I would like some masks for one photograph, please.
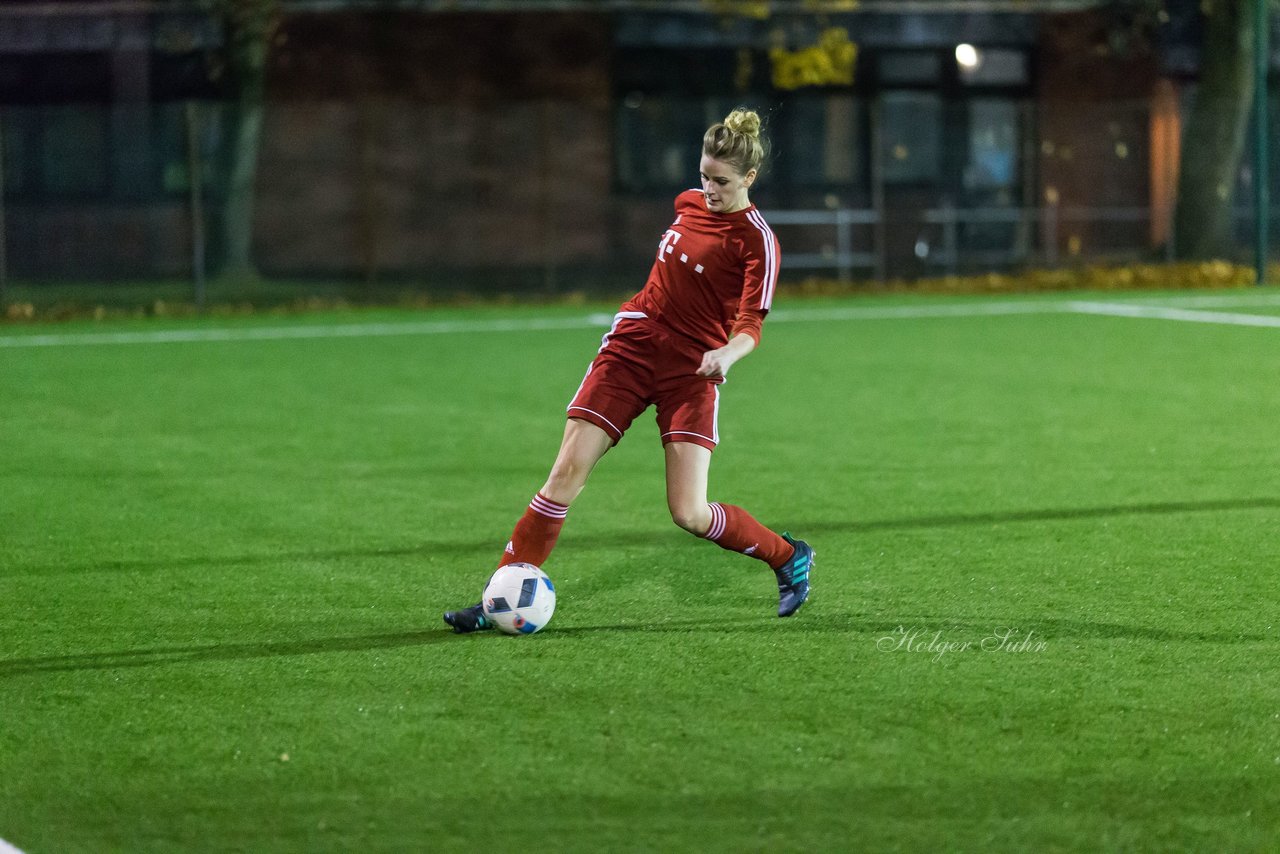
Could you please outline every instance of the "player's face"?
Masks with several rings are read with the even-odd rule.
[[[728,163],[703,155],[700,162],[701,182],[708,211],[723,213],[730,213],[744,209],[749,206],[748,190],[757,175],[756,170],[749,170],[745,175],[739,174],[735,168]]]

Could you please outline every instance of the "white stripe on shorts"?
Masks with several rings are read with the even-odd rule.
[[[642,312],[619,312],[614,317],[610,329],[603,335],[601,345],[597,353],[602,353],[607,346],[609,339],[614,333],[620,322],[625,319],[643,319],[648,317]],[[591,372],[592,365],[589,364],[583,379],[573,396],[567,410],[580,409],[598,416],[613,426],[611,422],[596,413],[582,407],[575,407],[573,403],[581,392]],[[618,432],[621,437],[621,431]]]

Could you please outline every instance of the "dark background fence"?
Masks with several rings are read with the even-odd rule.
[[[65,29],[66,51],[50,41],[21,45],[10,15],[0,23],[0,142],[3,146],[3,281],[35,292],[65,284],[96,291],[242,275],[292,283],[301,294],[338,283],[348,293],[397,289],[432,295],[626,290],[640,284],[676,193],[696,184],[700,131],[740,102],[761,110],[774,148],[754,196],[784,243],[784,275],[872,282],[1042,267],[1172,260],[1182,256],[1174,221],[1186,128],[1201,87],[1202,34],[1184,10],[1140,47],[1116,48],[1117,12],[1102,3],[1055,14],[1025,3],[1027,13],[876,12],[864,17],[801,16],[755,21],[705,14],[480,13],[430,14],[332,6],[327,12],[285,6],[271,40],[257,126],[245,161],[245,103],[234,81],[216,71],[227,33],[197,8],[107,6],[98,18],[140,26],[141,41]],[[1273,95],[1265,134],[1248,134],[1228,186],[1234,226],[1215,256],[1248,264],[1254,253],[1255,143],[1280,137],[1280,104]],[[852,57],[847,79],[799,85],[779,80],[778,54],[803,57],[803,44],[830,44],[834,32]],[[233,176],[251,165],[249,202],[235,196]],[[1280,161],[1267,151],[1271,197],[1280,199]],[[1280,217],[1272,213],[1268,243],[1280,239]]]

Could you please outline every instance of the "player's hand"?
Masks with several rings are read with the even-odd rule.
[[[713,378],[725,376],[736,360],[728,351],[727,347],[709,351],[703,354],[701,365],[697,372],[698,376]]]

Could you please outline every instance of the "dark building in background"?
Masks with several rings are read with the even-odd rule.
[[[395,9],[289,6],[272,45],[254,227],[256,261],[267,275],[401,278],[539,290],[639,282],[677,191],[694,184],[701,130],[741,102],[763,112],[775,147],[755,199],[773,217],[787,251],[786,272],[902,277],[1083,259],[1155,256],[1168,244],[1183,98],[1195,74],[1194,10],[1152,29],[1096,4],[1055,4],[1054,11],[957,11],[951,2],[941,11],[878,11],[727,19],[693,12],[414,12]],[[0,98],[9,268],[15,276],[94,278],[183,275],[190,265],[189,165],[195,161],[211,187],[207,207],[215,223],[227,141],[217,108],[229,86],[218,60],[223,34],[215,21],[196,11],[118,3],[79,3],[73,13],[0,10]],[[851,81],[789,89],[774,80],[772,49],[799,50],[842,28],[857,51]]]

